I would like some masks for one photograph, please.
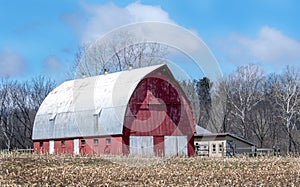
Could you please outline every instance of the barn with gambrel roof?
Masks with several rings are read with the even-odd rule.
[[[194,138],[195,126],[191,107],[186,97],[166,64],[152,66],[74,80],[64,82],[50,93],[45,99],[38,111],[35,120],[33,130],[34,152],[52,153],[85,154],[143,155],[152,156],[157,155],[161,156],[180,155],[194,155]]]

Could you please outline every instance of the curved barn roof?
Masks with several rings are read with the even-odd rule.
[[[33,130],[33,139],[50,139],[74,137],[122,134],[124,117],[127,105],[132,94],[139,82],[144,78],[155,72],[161,72],[172,79],[174,78],[168,67],[165,64],[141,68],[103,75],[68,81],[63,83],[52,91],[45,99],[38,110],[35,120]]]

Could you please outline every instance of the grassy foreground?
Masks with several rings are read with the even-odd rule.
[[[23,153],[0,153],[0,186],[234,186],[251,186],[255,185],[280,186],[296,186],[300,185],[300,158],[290,157],[271,157],[249,158],[203,159],[197,157],[187,158],[176,157],[172,158],[157,158],[147,159],[124,157],[79,156],[63,155],[42,155]]]

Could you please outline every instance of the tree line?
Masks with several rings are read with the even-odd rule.
[[[300,138],[300,73],[299,69],[293,66],[288,66],[280,73],[265,73],[260,66],[251,64],[238,67],[236,70],[215,83],[210,82],[208,78],[204,77],[203,79],[192,81],[184,81],[180,83],[190,99],[194,111],[197,124],[213,132],[219,133],[224,132],[229,132],[235,134],[255,143],[259,147],[265,147],[272,148],[273,146],[280,147],[282,151],[289,153],[294,152],[299,152]]]
[[[36,114],[39,107],[44,99],[48,94],[56,85],[55,81],[52,80],[43,76],[39,76],[27,81],[20,81],[14,80],[7,78],[1,78],[0,87],[0,149],[6,149],[10,150],[15,149],[25,149],[33,147],[32,138],[32,132],[34,120]]]

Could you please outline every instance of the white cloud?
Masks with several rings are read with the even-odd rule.
[[[63,71],[64,67],[64,66],[60,59],[53,55],[51,55],[47,57],[44,62],[44,71],[47,73],[59,73]]]
[[[152,21],[159,21],[169,23],[174,23],[169,17],[167,12],[166,12],[159,7],[157,6],[143,5],[137,2],[136,3],[130,4],[125,8],[128,11],[133,22]]]
[[[90,15],[88,18],[85,26],[81,32],[81,41],[82,43],[93,41],[101,36],[106,33],[118,27],[133,23],[139,22],[150,21],[157,21],[169,23],[175,23],[169,17],[167,12],[163,10],[158,6],[145,5],[138,3],[140,2],[135,2],[123,8],[121,8],[113,4],[99,5],[92,5],[85,3],[81,3],[82,8],[84,9],[86,14]],[[67,21],[70,23],[70,20]]]
[[[26,71],[26,63],[22,56],[18,53],[8,48],[4,49],[5,50],[0,51],[0,76],[7,76],[11,77],[12,76],[16,76],[20,75]]]
[[[267,63],[271,65],[277,66],[290,64],[295,63],[299,63],[300,59],[300,42],[294,39],[289,37],[280,31],[270,27],[264,25],[259,31],[256,37],[252,38],[235,34],[232,34],[229,39],[223,47],[223,50],[228,53],[229,58],[232,62],[239,63],[247,63],[251,62],[258,63]]]

